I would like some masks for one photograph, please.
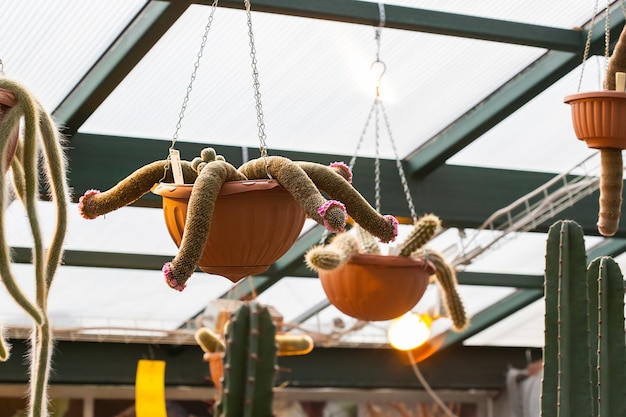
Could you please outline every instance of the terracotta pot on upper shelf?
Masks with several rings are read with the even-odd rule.
[[[14,107],[18,103],[13,93],[4,89],[0,89],[0,125],[4,122],[6,114],[10,108]],[[13,131],[12,130],[10,139],[5,151],[5,172],[7,171],[11,164],[17,146],[19,135],[19,124],[17,124]]]
[[[331,304],[344,313],[355,318],[367,321],[379,321],[390,320],[400,316],[413,308],[422,297],[428,285],[430,276],[435,273],[434,267],[424,259],[417,260],[409,257],[391,256],[368,254],[357,254],[352,256],[347,263],[333,270],[318,270],[319,277],[324,290]]]
[[[299,236],[305,221],[305,212],[291,195],[275,180],[251,180],[226,182],[222,186],[214,208],[209,235],[201,258],[198,265],[203,272],[224,276],[235,283],[246,276],[264,272],[292,246]],[[152,191],[162,197],[165,220],[169,232],[177,247],[181,244],[187,213],[188,201],[194,184],[179,185],[160,183]]]
[[[587,92],[570,95],[564,98],[564,102],[571,105],[573,125],[577,138],[586,142],[588,147],[597,149],[606,148],[626,149],[626,92],[605,90],[601,91]]]

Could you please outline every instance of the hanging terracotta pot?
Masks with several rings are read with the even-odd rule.
[[[408,257],[376,255],[372,254],[354,254],[347,263],[333,270],[318,270],[319,277],[324,290],[331,304],[344,313],[357,319],[369,321],[380,321],[389,320],[400,316],[413,308],[422,297],[428,285],[430,276],[434,274],[435,270],[432,264],[422,259],[418,260]]]
[[[263,273],[290,248],[299,236],[305,221],[305,214],[302,208],[284,188],[275,180],[257,180],[235,181],[223,183],[217,199],[212,218],[210,232],[201,258],[198,265],[203,272],[224,276],[235,283],[246,276]],[[170,235],[177,246],[181,244],[187,213],[188,202],[193,186],[192,184],[179,185],[162,183],[153,188],[154,193],[162,196],[165,221]]]
[[[564,98],[564,102],[571,105],[573,125],[577,138],[586,142],[588,147],[597,149],[606,148],[626,149],[626,92],[607,90],[601,91],[587,92],[570,95]]]
[[[16,98],[13,93],[4,89],[0,89],[0,125],[4,122],[5,117],[8,110],[17,104]],[[5,172],[9,168],[17,146],[19,134],[19,123],[11,133],[11,135],[5,151]]]

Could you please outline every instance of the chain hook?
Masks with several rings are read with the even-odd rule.
[[[371,64],[370,69],[371,70],[373,70],[376,65],[380,66],[381,68],[380,74],[378,76],[376,83],[376,97],[380,97],[380,89],[382,82],[383,75],[385,74],[386,70],[386,65],[382,60],[378,59]]]

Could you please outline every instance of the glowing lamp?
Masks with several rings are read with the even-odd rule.
[[[391,345],[396,349],[405,351],[414,349],[425,343],[430,338],[432,320],[429,315],[425,314],[421,315],[409,312],[400,317],[393,320],[388,329],[388,339]]]

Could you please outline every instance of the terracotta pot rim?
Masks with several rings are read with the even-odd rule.
[[[268,190],[281,186],[275,179],[254,179],[252,180],[246,180],[230,181],[223,184],[218,195],[222,196],[236,194],[252,191]],[[194,184],[157,183],[150,190],[155,194],[168,198],[188,199],[190,197]]]
[[[347,263],[351,264],[364,265],[383,266],[387,267],[408,268],[431,269],[433,268],[431,263],[424,259],[416,259],[409,257],[388,255],[368,254],[356,254],[351,257]]]
[[[8,90],[0,88],[0,105],[4,105],[9,107],[13,107],[17,104],[17,100],[12,92]]]
[[[600,91],[595,91],[572,94],[565,97],[564,100],[565,103],[569,103],[580,100],[589,99],[611,98],[612,99],[622,99],[626,100],[626,92],[623,92],[611,90],[604,90]]]

